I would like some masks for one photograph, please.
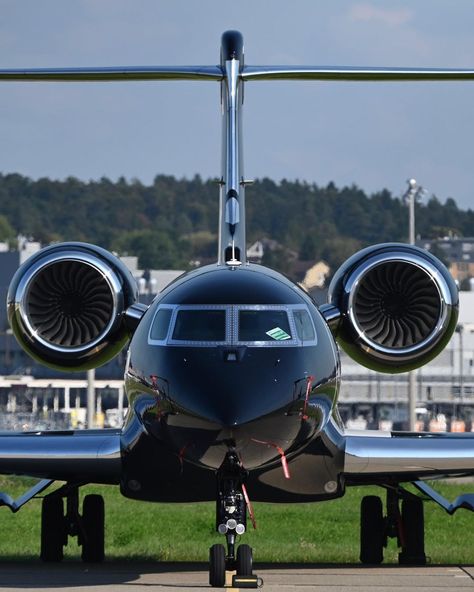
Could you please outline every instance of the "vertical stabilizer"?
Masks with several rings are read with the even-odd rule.
[[[218,264],[240,265],[246,262],[245,209],[245,188],[243,180],[241,129],[241,111],[243,100],[243,82],[241,78],[244,58],[243,47],[243,36],[237,31],[227,31],[222,35],[221,50],[221,65],[224,75],[221,85],[222,116],[223,120],[222,135],[222,170],[220,182],[219,244]]]

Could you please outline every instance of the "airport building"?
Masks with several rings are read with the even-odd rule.
[[[474,237],[456,238],[458,237],[446,237],[430,240],[419,240],[415,243],[420,247],[432,252],[437,256],[441,258],[448,267],[451,274],[458,284],[466,287],[467,289],[474,290]]]

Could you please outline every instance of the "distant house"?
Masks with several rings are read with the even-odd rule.
[[[283,253],[286,260],[295,261],[298,257],[298,253],[286,247],[276,240],[265,237],[256,241],[247,248],[247,258],[250,262],[261,263],[266,252]]]
[[[261,240],[258,240],[247,248],[247,259],[252,262],[261,263],[264,253],[264,246]]]

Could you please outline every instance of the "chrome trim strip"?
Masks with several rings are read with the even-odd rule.
[[[310,66],[245,66],[241,74],[242,80],[301,80],[356,81],[457,81],[474,80],[474,69],[408,68],[350,67]]]
[[[203,80],[218,81],[222,80],[224,75],[222,69],[218,66],[162,66],[134,67],[127,66],[123,67],[60,68],[9,69],[0,69],[0,81],[70,81],[74,82],[115,81],[139,81],[162,80]]]

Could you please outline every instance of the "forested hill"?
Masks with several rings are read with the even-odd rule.
[[[17,174],[0,175],[0,240],[12,240],[19,234],[47,243],[62,240],[76,240],[92,242],[117,252],[139,255],[141,267],[166,268],[188,268],[191,261],[215,258],[218,220],[218,185],[213,181],[196,177],[189,180],[160,175],[148,186],[136,181],[129,182],[124,179],[113,182],[107,179],[85,182],[72,178],[62,181],[43,179],[35,181]],[[348,256],[361,247],[372,243],[388,241],[406,241],[408,210],[400,199],[386,190],[370,195],[355,186],[338,188],[332,183],[325,187],[305,183],[262,179],[246,189],[248,243],[261,238],[273,239],[282,246],[280,251],[267,252],[265,263],[293,275],[299,261],[326,260],[333,270]],[[472,236],[474,232],[474,210],[460,211],[452,198],[442,203],[434,196],[417,205],[416,233],[426,239],[453,234],[460,236]]]

